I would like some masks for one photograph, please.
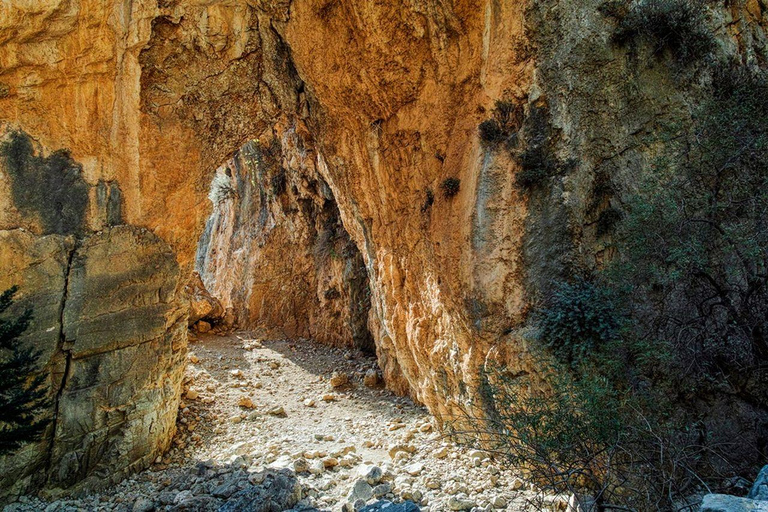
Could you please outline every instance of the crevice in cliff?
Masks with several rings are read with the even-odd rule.
[[[48,445],[48,450],[45,463],[45,469],[44,478],[48,478],[52,463],[54,446],[59,415],[61,398],[66,387],[70,372],[72,357],[72,353],[71,349],[67,347],[66,335],[64,327],[65,323],[65,313],[68,296],[71,271],[75,254],[79,246],[79,241],[76,240],[67,254],[67,260],[65,269],[62,296],[59,307],[58,318],[58,323],[59,329],[56,353],[53,358],[54,369],[63,356],[64,362],[64,368],[53,402],[51,423],[49,427],[50,431]],[[55,370],[52,377],[55,378]]]

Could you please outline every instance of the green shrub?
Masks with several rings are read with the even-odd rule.
[[[497,120],[493,119],[489,119],[482,122],[479,126],[479,132],[481,140],[489,145],[495,145],[503,141],[507,137]]]
[[[454,196],[459,192],[460,188],[460,179],[452,177],[446,179],[442,182],[441,187],[446,198],[450,198]]]
[[[0,455],[18,448],[24,444],[39,439],[50,420],[42,416],[50,406],[45,385],[46,377],[38,371],[37,362],[41,352],[20,346],[19,338],[27,329],[32,317],[32,310],[28,310],[15,319],[0,319],[0,412]],[[0,314],[4,314],[13,303],[13,297],[19,288],[13,287],[0,294]]]
[[[591,281],[578,277],[574,282],[561,284],[545,302],[545,306],[539,315],[538,322],[540,339],[546,347],[550,348],[558,359],[573,366],[577,365],[598,353],[607,345],[619,339],[623,320],[615,304],[615,299],[609,290]]]
[[[621,194],[621,211],[608,208],[598,217],[598,232],[612,232],[617,256],[590,279],[580,279],[558,286],[531,317],[540,342],[530,349],[543,351],[531,364],[537,376],[488,367],[477,401],[453,429],[465,439],[482,439],[480,447],[507,458],[512,466],[525,468],[530,479],[545,490],[591,496],[592,510],[682,510],[682,498],[728,475],[751,472],[764,463],[763,428],[768,372],[768,236],[768,78],[764,72],[724,67],[713,74],[711,94],[694,111],[692,130],[660,134],[660,157],[636,176],[631,193]],[[528,148],[540,148],[541,153],[530,158],[540,164],[529,168],[556,169],[563,164],[547,166],[547,130],[532,130]],[[737,404],[747,410],[731,423],[709,410],[713,404]],[[605,176],[595,182],[596,195],[618,199]],[[745,422],[756,422],[752,432]]]
[[[671,341],[677,366],[706,390],[714,382],[736,378],[752,370],[756,379],[764,374],[756,370],[768,363],[768,344],[763,333],[768,331],[768,273],[768,226],[764,220],[768,205],[768,80],[763,73],[726,69],[715,74],[711,99],[702,103],[695,115],[694,145],[685,143],[669,146],[667,158],[659,159],[637,187],[637,193],[627,201],[625,217],[618,226],[616,239],[621,257],[611,275],[617,286],[632,287],[636,293],[636,330],[646,337]],[[747,400],[763,400],[760,394],[746,389]]]
[[[645,511],[679,510],[699,477],[693,468],[704,450],[696,442],[696,435],[663,418],[670,406],[663,396],[653,395],[642,400],[614,384],[594,369],[576,374],[540,355],[532,365],[548,384],[546,391],[537,391],[541,384],[528,373],[516,374],[496,365],[488,364],[482,371],[481,404],[475,403],[447,427],[454,438],[486,451],[522,472],[523,478],[545,492],[528,503],[538,510],[550,510],[543,500],[542,494],[560,494],[573,495],[581,511],[599,512],[612,510]],[[477,415],[476,410],[485,410],[481,418]],[[651,410],[654,414],[645,414],[643,410]]]
[[[520,152],[517,158],[520,168],[515,178],[516,185],[523,190],[527,190],[544,185],[550,177],[571,172],[578,163],[574,160],[560,161],[555,154],[551,132],[551,128],[548,121],[548,110],[544,107],[532,107],[526,120],[524,132],[525,136],[526,147],[524,151]]]
[[[692,63],[706,56],[714,49],[715,43],[714,37],[707,28],[702,3],[695,4],[690,0],[636,0],[622,18],[614,35],[614,41],[623,46],[642,39],[651,44],[655,53],[660,54],[668,50],[681,65]]]
[[[329,301],[337,299],[342,296],[341,295],[340,293],[335,287],[331,287],[324,292],[324,298]]]
[[[521,169],[516,175],[515,180],[517,186],[524,189],[529,189],[544,184],[547,179],[557,173],[558,165],[546,148],[539,146],[534,146],[522,153],[519,158]]]
[[[509,141],[515,137],[522,123],[522,111],[512,102],[501,100],[497,100],[491,118],[482,122],[479,126],[479,133],[481,141],[491,148],[505,141]]]

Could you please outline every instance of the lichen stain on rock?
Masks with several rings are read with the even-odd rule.
[[[0,146],[0,157],[3,161],[5,170],[9,176],[14,205],[25,215],[39,219],[42,234],[82,234],[86,227],[86,213],[89,197],[89,187],[82,177],[82,167],[74,161],[66,150],[56,150],[47,157],[37,154],[30,136],[22,132],[10,132],[7,139]]]

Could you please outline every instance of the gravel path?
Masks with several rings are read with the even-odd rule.
[[[526,503],[536,494],[512,473],[502,469],[482,453],[455,446],[436,432],[426,410],[375,385],[376,359],[316,344],[307,340],[264,340],[249,332],[223,336],[208,335],[190,343],[189,362],[176,435],[172,449],[147,470],[102,493],[53,502],[27,497],[5,508],[6,512],[95,510],[135,512],[158,510],[218,510],[235,496],[273,476],[268,469],[280,470],[294,480],[301,499],[294,510],[359,510],[365,503],[413,501],[424,511],[465,510],[531,510]],[[563,504],[550,497],[551,509],[564,508]]]

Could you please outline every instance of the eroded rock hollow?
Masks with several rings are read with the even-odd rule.
[[[287,0],[156,1],[12,0],[0,8],[0,288],[20,285],[20,307],[33,305],[36,317],[25,340],[43,350],[43,370],[49,374],[53,422],[43,440],[0,462],[5,469],[0,487],[91,485],[143,466],[165,449],[173,433],[186,340],[186,300],[181,290],[195,269],[223,306],[233,308],[241,326],[260,326],[336,344],[375,350],[389,388],[418,400],[443,421],[476,393],[483,364],[496,360],[519,372],[534,373],[525,332],[526,314],[552,281],[575,262],[592,269],[608,259],[609,235],[597,229],[596,220],[637,179],[633,172],[655,155],[646,135],[670,119],[686,121],[697,98],[697,87],[683,87],[650,52],[637,54],[611,41],[615,23],[598,0],[528,2],[487,0],[427,1]],[[533,193],[515,185],[520,165],[510,152],[481,143],[477,125],[489,118],[498,99],[524,112],[515,128],[549,150],[567,170]],[[719,55],[760,66],[766,62],[763,1],[713,6],[710,21],[719,40]],[[720,412],[745,422],[765,422],[765,412],[738,400]],[[604,175],[611,176],[615,193],[597,185]]]

